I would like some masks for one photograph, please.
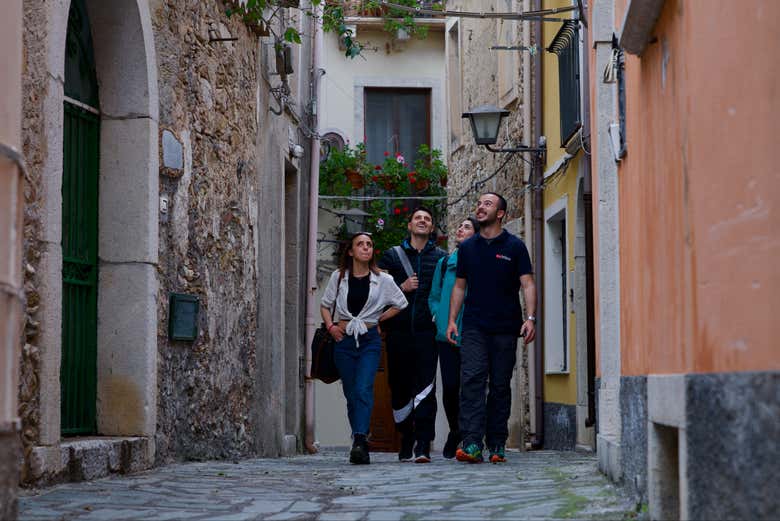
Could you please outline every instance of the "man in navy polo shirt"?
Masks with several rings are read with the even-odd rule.
[[[500,195],[490,192],[480,196],[475,215],[480,225],[480,232],[460,245],[455,285],[451,295],[447,339],[456,344],[457,329],[456,318],[464,302],[465,291],[468,286],[462,322],[461,359],[460,430],[463,438],[462,447],[456,454],[457,460],[475,463],[483,461],[483,436],[490,452],[490,461],[494,463],[504,462],[511,402],[510,380],[515,366],[518,335],[524,336],[526,345],[535,339],[535,323],[536,291],[529,254],[524,242],[501,227],[507,208],[506,200]],[[523,316],[518,294],[522,287],[528,314]],[[485,387],[488,382],[488,393],[486,398]]]

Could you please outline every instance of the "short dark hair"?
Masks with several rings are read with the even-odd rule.
[[[486,192],[482,195],[493,195],[497,197],[499,201],[498,206],[498,210],[502,210],[506,212],[507,208],[507,202],[505,198],[501,195],[497,193],[493,192]]]
[[[423,211],[427,213],[431,216],[431,219],[433,222],[434,218],[432,210],[425,206],[420,205],[414,208],[409,214],[407,218],[407,222],[411,222],[414,215],[419,211]]]
[[[480,227],[479,223],[476,218],[472,216],[468,216],[465,220],[468,220],[472,225],[474,229],[475,233],[479,233]]]

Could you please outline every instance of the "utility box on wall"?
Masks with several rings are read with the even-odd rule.
[[[193,341],[197,338],[198,328],[199,298],[194,295],[171,293],[169,299],[169,315],[168,334],[170,340],[178,340]]]

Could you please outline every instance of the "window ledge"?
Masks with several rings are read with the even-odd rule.
[[[641,55],[652,38],[652,32],[657,22],[662,10],[664,4],[664,0],[629,0],[625,13],[622,25],[619,44],[626,52],[636,55]]]

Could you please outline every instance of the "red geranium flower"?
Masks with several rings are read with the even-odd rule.
[[[395,215],[400,215],[401,211],[400,208],[395,208],[393,211]]]
[[[378,176],[372,176],[371,178],[373,182],[377,182],[378,180]]]
[[[380,165],[376,165],[374,169],[378,171],[381,170],[382,167]]]
[[[385,151],[384,154],[385,157],[389,156],[389,152]]]
[[[403,209],[404,212],[408,212],[409,210],[410,209],[406,206],[404,206]]]

